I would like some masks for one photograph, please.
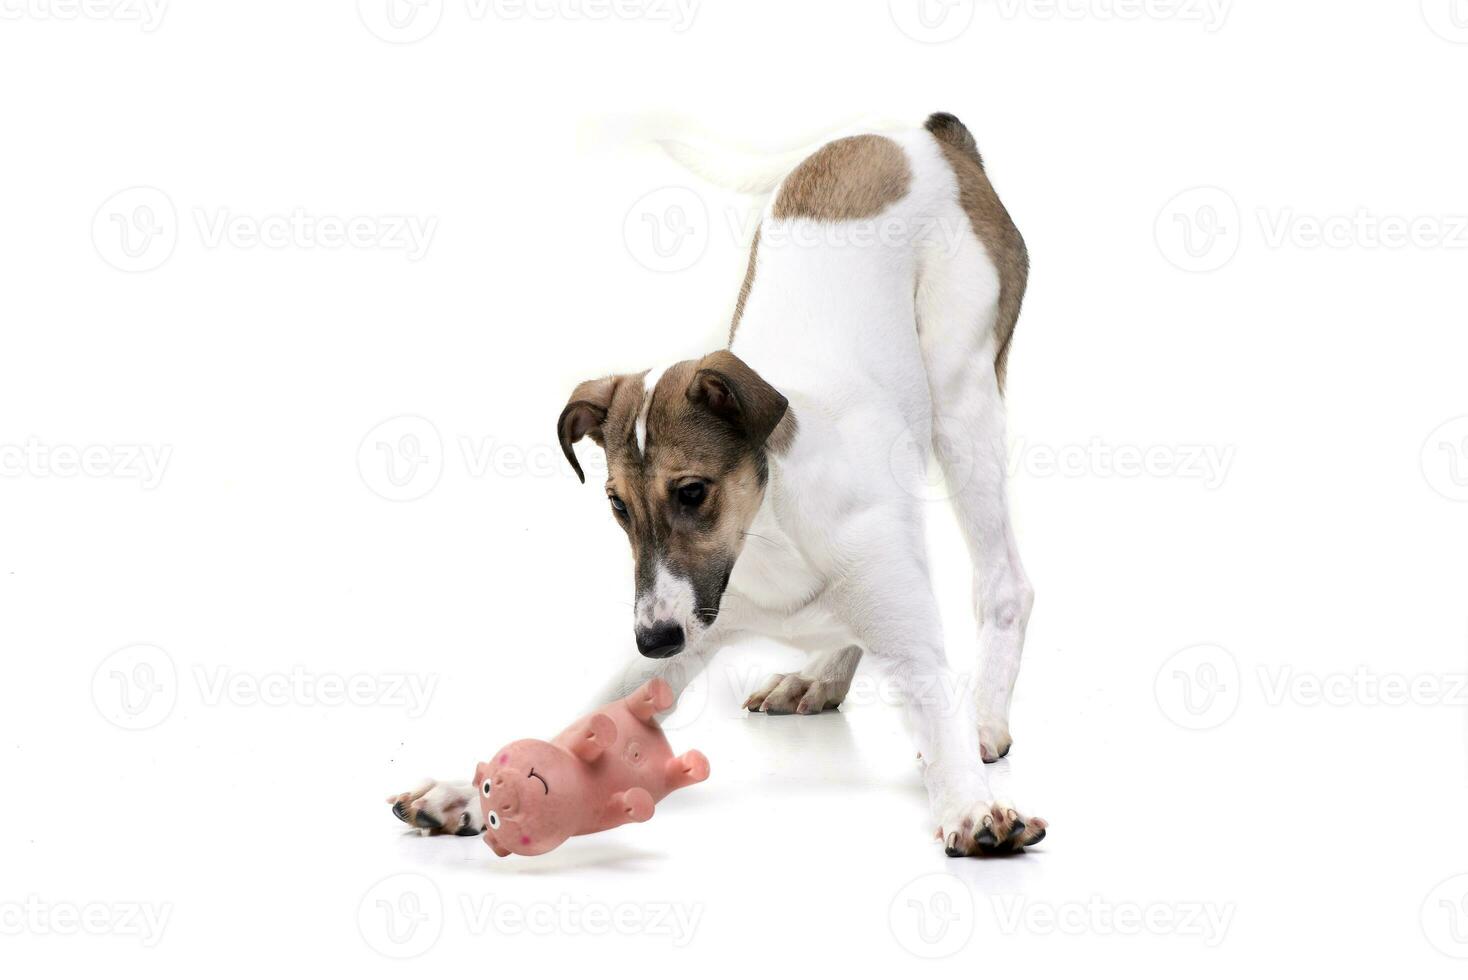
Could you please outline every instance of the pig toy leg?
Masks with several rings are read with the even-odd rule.
[[[710,767],[707,758],[698,750],[690,750],[682,755],[671,759],[666,764],[666,778],[669,791],[678,789],[701,782],[707,779],[710,773]]]
[[[609,828],[631,822],[643,822],[651,818],[654,812],[654,800],[648,791],[637,786],[613,796],[607,805],[607,815]]]
[[[674,703],[674,693],[669,683],[661,678],[651,678],[624,699],[624,703],[633,716],[644,722],[651,722],[656,714],[670,709]]]

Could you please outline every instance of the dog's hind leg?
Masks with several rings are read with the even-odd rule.
[[[942,235],[927,243],[920,258],[916,300],[918,329],[933,405],[933,449],[943,469],[951,499],[972,559],[974,609],[979,625],[977,700],[980,753],[985,762],[994,762],[1010,749],[1009,711],[1034,594],[1018,555],[1007,499],[1007,454],[1002,386],[1005,361],[1027,281],[1028,260],[1023,241],[992,189],[968,131],[953,117],[935,116],[928,125],[955,178],[954,196],[941,220]]]
[[[994,762],[1010,750],[1009,712],[1034,596],[1019,556],[1007,502],[1004,412],[993,370],[978,369],[979,379],[970,378],[965,392],[952,391],[938,403],[939,418],[935,420],[934,450],[944,470],[952,502],[967,542],[973,566],[973,604],[979,628],[977,677],[975,686],[980,755],[985,762]]]
[[[911,516],[877,517],[869,539],[859,547],[867,563],[831,586],[825,599],[839,618],[848,625],[901,696],[904,718],[919,754],[935,829],[949,856],[1007,853],[1039,841],[1046,833],[1046,821],[1031,816],[993,793],[983,765],[976,759],[971,707],[963,681],[950,670],[943,648],[940,616],[920,541],[901,548],[882,541],[888,526],[919,526]]]

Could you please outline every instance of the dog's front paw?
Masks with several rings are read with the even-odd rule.
[[[1014,853],[1045,838],[1047,823],[1042,818],[1025,816],[1011,806],[1001,803],[981,803],[968,806],[954,808],[942,818],[936,835],[942,842],[949,857],[991,856]]]
[[[838,707],[847,692],[847,686],[793,673],[773,675],[744,701],[743,708],[755,712],[762,712],[773,715],[794,714],[818,714],[825,710]]]
[[[484,832],[475,788],[469,784],[427,780],[413,790],[386,798],[394,815],[404,822],[429,834],[450,833],[462,836],[476,836]]]

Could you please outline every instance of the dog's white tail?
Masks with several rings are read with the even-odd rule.
[[[602,142],[609,140],[622,144],[653,143],[688,171],[715,186],[738,193],[760,195],[772,192],[790,171],[812,153],[831,140],[856,134],[906,128],[912,124],[894,121],[889,117],[862,116],[812,135],[791,149],[772,152],[752,151],[707,136],[696,123],[682,119],[641,116],[605,119],[583,126],[583,136],[591,132]]]
[[[666,154],[693,174],[722,189],[744,194],[759,195],[773,191],[790,171],[815,150],[823,141],[777,153],[757,153],[716,144],[692,137],[680,139],[661,139],[656,141]]]

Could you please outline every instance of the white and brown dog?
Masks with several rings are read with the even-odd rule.
[[[559,419],[559,441],[583,482],[573,446],[588,436],[606,451],[608,509],[628,535],[636,568],[635,636],[644,669],[624,671],[608,700],[655,673],[683,686],[732,634],[754,630],[815,654],[804,672],[772,677],[744,703],[752,712],[817,713],[842,703],[862,654],[869,654],[898,687],[920,758],[934,825],[950,856],[1008,852],[1042,839],[1046,822],[993,795],[983,767],[1010,750],[1009,710],[1033,596],[1016,548],[1006,500],[1005,410],[1001,395],[1007,354],[1026,286],[1028,260],[1023,240],[988,180],[973,137],[957,117],[936,113],[923,129],[848,137],[827,143],[777,180],[756,237],[733,319],[729,349],[645,373],[604,377],[577,386]],[[939,461],[974,564],[974,605],[979,625],[976,683],[964,686],[949,670],[928,570],[919,493],[929,446]],[[422,828],[479,834],[472,786],[427,783],[390,801],[399,817]]]

